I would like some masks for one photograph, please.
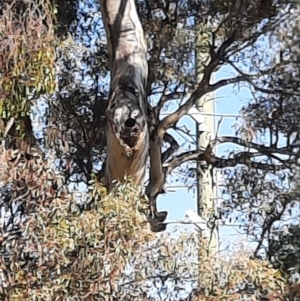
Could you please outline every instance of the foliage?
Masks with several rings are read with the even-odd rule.
[[[145,201],[138,198],[136,190],[128,183],[117,187],[109,196],[105,196],[105,189],[97,182],[91,186],[90,199],[84,205],[76,204],[76,198],[62,186],[63,182],[62,174],[56,174],[50,163],[36,154],[29,160],[17,150],[1,152],[2,169],[1,180],[8,191],[2,193],[1,212],[6,211],[2,227],[1,244],[1,260],[3,281],[1,287],[2,301],[9,295],[10,300],[52,300],[56,298],[60,300],[73,300],[80,298],[100,298],[119,292],[115,289],[116,281],[120,277],[125,266],[139,246],[153,237],[149,229],[146,216],[143,212],[145,208]]]
[[[252,94],[254,98],[241,109],[244,119],[236,133],[248,140],[248,152],[251,148],[252,155],[256,165],[251,168],[240,167],[234,171],[227,170],[225,174],[229,175],[226,185],[231,196],[225,203],[224,212],[234,212],[233,221],[241,222],[244,230],[251,238],[258,242],[255,253],[257,256],[260,251],[286,271],[293,264],[297,272],[297,261],[290,261],[290,257],[297,258],[297,221],[299,217],[299,202],[298,191],[299,163],[296,159],[299,155],[298,141],[299,131],[298,121],[299,115],[299,93],[300,89],[298,60],[299,56],[299,18],[292,18],[293,14],[292,9],[279,26],[275,28],[266,43],[270,48],[269,52],[261,51],[256,54],[259,61],[259,68],[266,68],[264,72],[266,76],[256,80]],[[290,33],[286,31],[288,25],[291,29]],[[258,150],[263,143],[265,148]],[[254,67],[250,67],[250,71],[254,72]]]
[[[170,301],[191,296],[200,296],[202,300],[262,300],[263,296],[276,300],[284,294],[286,283],[278,271],[269,266],[268,262],[249,258],[249,254],[241,249],[227,258],[208,256],[205,246],[207,242],[203,239],[201,244],[197,235],[184,231],[176,238],[165,235],[155,239],[154,235],[150,232],[146,217],[147,207],[144,200],[137,197],[137,191],[129,182],[118,185],[110,195],[106,195],[105,190],[96,180],[91,182],[89,197],[85,204],[76,201],[76,196],[66,190],[63,177],[54,167],[50,157],[46,160],[36,153],[30,158],[20,151],[2,150],[0,154],[2,171],[0,180],[2,184],[1,213],[5,212],[3,219],[1,238],[1,278],[0,295],[2,300],[120,300],[155,300],[159,297],[168,296]],[[187,284],[194,288],[192,292],[185,288]],[[197,284],[200,273],[200,285]]]
[[[1,40],[0,72],[1,76],[0,81],[1,88],[0,93],[0,111],[1,121],[0,125],[1,135],[3,137],[6,126],[11,117],[15,120],[13,128],[12,136],[17,137],[26,136],[30,135],[30,127],[27,122],[30,109],[31,103],[38,95],[53,92],[55,87],[55,50],[54,25],[53,23],[55,18],[52,5],[49,1],[15,1],[4,1],[0,15],[0,42]]]
[[[256,243],[253,260],[244,250],[232,255],[229,262],[219,257],[207,257],[196,237],[184,235],[176,241],[165,236],[155,239],[148,229],[146,214],[148,207],[145,200],[138,197],[135,188],[129,184],[119,185],[113,193],[107,196],[93,174],[100,173],[106,156],[105,125],[105,111],[109,94],[109,77],[105,36],[98,3],[91,1],[5,1],[0,14],[0,125],[1,137],[6,136],[0,152],[1,216],[6,221],[1,226],[0,246],[1,258],[0,294],[3,300],[55,300],[78,300],[77,295],[86,300],[101,300],[101,296],[127,300],[158,299],[160,295],[175,301],[181,299],[186,282],[191,281],[196,289],[188,297],[199,295],[204,300],[236,300],[247,297],[251,300],[280,300],[285,282],[278,271],[269,266],[267,260],[261,260],[261,249],[275,266],[287,272],[298,260],[298,229],[289,225],[291,217],[299,220],[297,196],[285,197],[298,175],[295,165],[296,137],[299,132],[299,18],[295,6],[283,1],[238,1],[234,3],[221,1],[136,1],[148,44],[149,79],[147,93],[153,126],[166,126],[169,136],[165,135],[162,148],[163,168],[168,182],[179,181],[194,184],[193,163],[199,160],[211,165],[222,177],[221,189],[223,201],[218,209],[217,223],[236,224]],[[253,97],[242,109],[243,121],[238,123],[236,137],[220,136],[211,141],[212,152],[198,152],[190,129],[180,124],[181,118],[169,123],[167,117],[187,115],[186,103],[193,104],[199,95],[218,90],[222,94],[223,86],[233,90],[237,87],[249,88]],[[228,68],[235,75],[206,85],[198,82],[194,66],[195,50],[203,52],[202,73]],[[29,114],[37,111],[36,100],[43,101],[47,109],[42,119],[42,129],[35,127]],[[85,202],[81,205],[70,185],[84,183],[90,190]],[[222,156],[216,154],[215,147],[230,143],[240,147]],[[197,255],[201,251],[202,261],[190,264],[191,250]],[[208,49],[215,65],[206,66]],[[150,291],[158,282],[162,283],[154,294]],[[289,234],[282,225],[284,220],[288,224]],[[169,287],[165,282],[166,278],[172,282]],[[19,144],[11,143],[17,136]],[[202,282],[198,286],[199,270]],[[126,273],[129,264],[132,270]],[[31,151],[26,147],[33,144]]]

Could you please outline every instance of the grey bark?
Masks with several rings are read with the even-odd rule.
[[[146,91],[152,84],[147,82],[148,73],[147,54],[147,47],[142,26],[136,8],[134,0],[100,0],[102,15],[106,31],[109,57],[109,67],[111,74],[111,88],[108,106],[106,111],[107,123],[106,133],[107,143],[107,156],[104,173],[102,180],[105,186],[110,190],[113,180],[123,181],[124,176],[132,176],[134,185],[143,185],[143,180],[145,175],[148,156],[150,153],[150,180],[145,192],[149,199],[151,211],[150,221],[153,231],[161,231],[165,230],[166,225],[161,223],[166,219],[167,212],[157,212],[156,201],[159,194],[163,192],[163,188],[167,174],[171,169],[162,165],[178,148],[176,142],[170,140],[166,131],[182,117],[186,114],[199,98],[225,84],[209,85],[210,76],[219,63],[224,51],[229,47],[231,42],[225,41],[216,54],[212,47],[209,54],[211,58],[210,62],[205,68],[203,78],[187,102],[176,111],[160,121],[151,108],[147,113],[148,108]],[[162,142],[164,139],[170,143],[170,149],[162,155],[161,151]]]
[[[124,176],[132,176],[134,185],[141,185],[145,175],[149,144],[149,138],[147,120],[147,102],[145,89],[147,82],[148,71],[147,56],[147,45],[144,37],[144,33],[137,12],[135,5],[134,0],[100,0],[102,14],[107,36],[107,44],[109,56],[109,65],[111,80],[110,94],[108,106],[106,111],[107,123],[106,133],[107,143],[107,157],[104,177],[102,182],[110,189],[113,180],[123,181]]]
[[[107,157],[103,181],[104,185],[110,190],[113,180],[123,181],[124,176],[132,176],[134,185],[143,185],[149,149],[149,128],[147,122],[147,97],[146,92],[148,71],[147,54],[147,46],[142,26],[133,0],[100,0],[102,14],[107,36],[107,44],[109,56],[109,67],[111,74],[111,82],[109,103],[106,111],[107,123],[106,135],[107,141]],[[157,213],[156,198],[161,191],[164,182],[162,170],[161,153],[161,139],[154,134],[150,144],[150,183],[146,190],[150,202],[151,214],[149,220],[154,231],[161,231],[165,229],[165,225],[157,225],[166,218],[167,212]]]

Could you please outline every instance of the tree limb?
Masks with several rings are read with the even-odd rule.
[[[215,67],[218,65],[219,61],[220,60],[216,59],[212,61],[211,61],[207,67],[205,69],[205,75],[202,81],[199,85],[197,89],[192,93],[190,98],[179,108],[173,113],[167,116],[159,122],[158,127],[158,136],[163,137],[167,129],[174,124],[182,117],[187,114],[187,113],[193,106],[199,98],[206,94],[210,92],[211,89],[209,85],[209,80],[212,73]]]
[[[157,203],[156,201],[159,194],[163,192],[163,186],[165,182],[166,178],[166,174],[163,169],[162,165],[161,154],[161,148],[162,140],[157,134],[157,130],[153,129],[150,135],[150,166],[149,183],[146,188],[146,194],[149,200],[150,204],[151,212],[151,216],[149,217],[149,221],[151,225],[151,229],[155,232],[165,231],[167,225],[161,224],[167,217],[167,212],[157,212]]]
[[[163,166],[166,170],[167,175],[168,174],[173,170],[178,167],[182,164],[189,161],[197,160],[201,158],[201,154],[198,151],[194,150],[192,151],[190,151],[182,153],[177,156],[164,164]]]
[[[212,159],[212,163],[213,167],[217,168],[234,167],[240,164],[246,165],[248,167],[252,169],[260,169],[266,171],[277,171],[286,169],[287,167],[284,165],[267,164],[265,163],[252,161],[251,158],[253,158],[257,156],[257,154],[255,154],[247,152],[239,152],[232,158],[221,158],[215,157]]]
[[[169,115],[162,120],[160,122],[158,126],[158,135],[162,138],[168,128],[174,124],[182,117],[187,114],[187,113],[193,106],[199,98],[208,93],[214,91],[214,86],[209,84],[212,73],[222,60],[225,60],[225,52],[230,46],[234,42],[235,32],[230,37],[222,43],[217,52],[215,52],[213,46],[210,45],[210,60],[209,64],[205,67],[204,71],[204,75],[202,80],[197,89],[192,93],[190,98],[177,110],[173,113]]]
[[[221,80],[214,84],[209,85],[211,91],[214,91],[220,88],[228,85],[231,84],[240,83],[238,82],[246,81],[248,82],[250,78],[254,78],[253,77],[252,75],[247,75],[246,74],[232,78],[226,79]]]
[[[177,151],[178,151],[179,147],[179,145],[178,143],[173,136],[167,133],[165,133],[164,137],[164,141],[169,143],[170,145],[170,146],[164,153],[163,151],[162,158],[162,162],[164,162]]]
[[[247,147],[255,149],[263,155],[272,155],[272,153],[275,153],[285,155],[290,155],[292,151],[295,146],[283,147],[278,148],[271,146],[269,147],[252,142],[247,141],[243,139],[236,137],[226,136],[222,136],[224,137],[219,137],[215,139],[211,142],[212,146],[223,143],[232,143],[245,147]],[[279,158],[275,158],[273,159],[277,159]]]
[[[243,152],[236,153],[233,158],[222,158],[218,157],[211,153],[209,156],[208,152],[199,152],[195,150],[191,151],[185,152],[177,156],[166,163],[163,166],[167,175],[170,173],[176,168],[185,163],[189,161],[204,161],[208,164],[212,165],[213,168],[217,168],[234,167],[240,164],[242,164],[254,169],[259,169],[267,171],[274,171],[283,170],[287,168],[286,164],[291,164],[293,160],[286,160],[285,164],[277,165],[273,164],[268,164],[251,160],[251,158],[257,157],[259,154],[255,153]]]
[[[280,66],[287,65],[291,63],[290,61],[288,62],[282,62],[268,69],[260,71],[257,75],[252,75],[246,74],[239,69],[233,62],[228,59],[225,59],[225,62],[229,63],[241,76],[239,77],[244,77],[242,80],[247,82],[252,85],[255,89],[255,90],[268,94],[278,94],[291,95],[295,95],[300,96],[300,94],[295,92],[296,91],[291,91],[276,89],[268,89],[260,87],[252,81],[256,76],[257,80],[260,77],[264,75],[268,75],[272,73],[277,71]]]
[[[210,49],[210,61],[204,70],[204,75],[202,80],[198,87],[191,95],[187,102],[180,106],[177,111],[169,115],[159,122],[157,126],[152,131],[150,138],[150,178],[149,183],[146,189],[146,194],[149,198],[152,209],[153,212],[157,212],[156,207],[156,200],[159,194],[163,192],[163,188],[168,170],[162,166],[161,155],[161,143],[166,133],[167,129],[173,125],[182,117],[187,113],[190,108],[195,104],[198,99],[213,89],[209,83],[211,75],[220,62],[220,60],[225,54],[226,49],[233,43],[234,39],[233,37],[225,41],[221,46],[217,54],[216,54],[212,46]],[[161,216],[152,217],[156,222],[156,226],[163,222],[167,215],[162,214]],[[207,149],[202,155],[206,157],[208,154]],[[157,230],[160,231],[165,229],[165,227]],[[182,160],[186,160],[186,158],[182,158]],[[164,225],[160,224],[162,228]]]
[[[178,87],[175,90],[175,91],[168,94],[166,94],[166,88],[163,93],[163,94],[159,100],[155,109],[156,110],[158,115],[159,115],[159,113],[163,107],[164,104],[169,101],[183,99],[186,95],[187,94],[184,90],[184,92],[180,92],[176,91],[176,90]]]
[[[144,32],[137,12],[134,0],[101,0],[100,2],[107,38],[107,45],[109,56],[109,67],[111,74],[110,93],[109,102],[106,110],[107,124],[106,132],[107,144],[107,156],[105,174],[103,178],[104,185],[109,189],[113,179],[123,181],[125,175],[129,175],[133,177],[133,183],[140,186],[145,175],[149,144],[147,117],[147,104],[146,91],[148,71],[147,54],[147,44],[144,36]]]

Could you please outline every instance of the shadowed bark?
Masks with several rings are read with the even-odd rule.
[[[141,185],[145,174],[149,145],[148,141],[147,110],[147,104],[145,88],[147,83],[148,67],[146,55],[147,55],[147,47],[142,27],[135,6],[134,0],[127,0],[109,1],[101,0],[100,3],[107,36],[107,44],[109,55],[109,67],[111,74],[111,85],[109,103],[106,111],[107,123],[106,135],[107,139],[107,159],[103,181],[106,186],[110,189],[112,180],[117,180],[122,181],[125,176],[132,176],[135,185]]]
[[[146,169],[146,165],[149,149],[150,153],[150,177],[146,192],[150,202],[151,214],[149,218],[153,231],[164,231],[166,226],[160,223],[166,219],[167,212],[157,212],[157,196],[162,193],[168,169],[164,168],[162,159],[167,160],[166,156],[161,153],[162,142],[168,128],[179,120],[195,103],[201,96],[218,88],[208,83],[214,69],[219,63],[224,51],[231,45],[232,39],[226,40],[216,54],[211,47],[210,53],[211,61],[205,69],[203,79],[188,101],[175,112],[159,122],[157,115],[149,113],[149,127],[147,123],[147,94],[146,96],[148,71],[147,54],[147,47],[142,26],[136,8],[134,0],[118,0],[114,1],[100,0],[102,14],[107,36],[107,45],[109,56],[109,68],[111,72],[111,86],[109,102],[106,112],[107,122],[106,136],[107,140],[107,160],[105,166],[104,176],[102,181],[110,191],[113,180],[123,181],[125,175],[132,176],[135,185],[142,185]]]
[[[106,112],[107,122],[106,136],[107,140],[107,158],[104,175],[102,179],[103,182],[110,191],[113,180],[123,181],[124,176],[132,176],[134,185],[142,185],[145,174],[149,148],[149,130],[147,122],[147,97],[146,92],[148,71],[147,52],[147,45],[141,23],[138,16],[134,0],[127,0],[109,1],[101,0],[100,3],[107,36],[107,44],[109,56],[109,67],[111,74],[111,86],[109,102]],[[167,213],[157,214],[156,207],[156,199],[153,198],[151,192],[146,191],[150,201],[151,213],[149,220],[154,231],[160,231],[166,229],[163,225],[161,229],[157,226],[157,222],[163,221],[166,217]],[[158,161],[161,167],[160,143],[157,148],[159,151]],[[154,165],[153,159],[150,163]]]
[[[269,168],[251,160],[252,155],[239,154],[227,160],[213,156],[208,150],[216,144],[225,143],[220,140],[211,143],[210,147],[202,154],[195,151],[171,157],[178,149],[178,145],[167,132],[179,119],[188,113],[189,109],[193,107],[199,98],[224,86],[235,83],[246,82],[250,84],[258,91],[265,93],[277,92],[259,87],[256,83],[257,76],[262,76],[273,68],[261,72],[257,75],[245,74],[236,69],[240,75],[233,78],[225,79],[213,84],[209,81],[214,70],[225,62],[229,62],[228,57],[228,49],[240,38],[236,30],[216,48],[214,40],[209,50],[210,59],[203,72],[203,77],[187,101],[181,105],[178,109],[161,120],[157,116],[163,102],[161,102],[154,108],[147,104],[147,93],[150,93],[151,82],[148,82],[147,44],[145,40],[144,33],[137,11],[134,0],[100,0],[102,14],[107,36],[107,45],[109,56],[109,67],[111,74],[110,96],[106,112],[107,122],[106,134],[107,142],[107,160],[105,161],[102,181],[110,191],[113,180],[123,181],[124,176],[131,176],[135,185],[143,185],[148,155],[150,156],[150,166],[149,183],[146,190],[152,212],[149,220],[154,231],[162,231],[166,228],[162,222],[166,219],[167,212],[157,212],[156,200],[159,194],[163,193],[166,177],[171,171],[182,163],[191,160],[197,160],[202,159],[214,167],[233,166],[240,163],[256,167]],[[267,149],[260,146],[258,152],[277,160]],[[169,143],[171,147],[162,154],[162,144],[163,140]],[[248,147],[255,147],[256,145],[247,143]],[[237,144],[244,145],[239,140]]]

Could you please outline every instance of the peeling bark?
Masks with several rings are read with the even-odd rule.
[[[109,102],[106,110],[107,124],[106,134],[107,142],[107,159],[103,183],[110,189],[113,180],[123,181],[124,176],[131,176],[135,185],[141,185],[145,175],[149,144],[149,138],[147,120],[147,105],[146,90],[148,70],[147,57],[147,45],[144,37],[144,33],[137,12],[135,5],[134,0],[100,0],[102,14],[107,36],[107,44],[109,55],[109,67],[111,74],[111,85]]]
[[[146,169],[147,157],[150,150],[150,177],[146,192],[150,202],[151,214],[149,218],[153,231],[161,231],[165,230],[166,225],[161,223],[166,219],[167,212],[157,212],[157,206],[156,202],[158,195],[164,192],[163,188],[169,168],[164,167],[163,164],[178,148],[176,141],[171,139],[166,132],[168,128],[177,122],[196,102],[198,98],[218,88],[225,83],[221,82],[216,85],[210,85],[209,81],[212,73],[224,56],[224,52],[232,42],[233,38],[226,40],[216,53],[211,46],[210,51],[211,60],[204,70],[204,76],[198,87],[191,96],[188,101],[175,112],[159,121],[155,108],[151,108],[147,116],[147,94],[152,84],[147,82],[148,72],[147,47],[142,26],[136,8],[134,0],[100,0],[102,14],[107,36],[107,45],[109,56],[109,67],[111,74],[111,88],[108,106],[106,110],[107,124],[106,134],[107,142],[107,158],[102,181],[110,191],[113,180],[123,181],[124,176],[132,176],[134,185],[142,185]],[[162,154],[161,150],[163,138],[170,143],[170,148]]]
[[[142,185],[145,174],[149,148],[149,128],[147,122],[147,96],[146,92],[148,71],[147,52],[147,45],[141,23],[138,16],[134,0],[100,0],[102,14],[107,36],[107,45],[109,56],[109,67],[111,74],[111,85],[109,102],[106,110],[107,124],[106,134],[107,142],[107,157],[104,174],[102,181],[107,188],[111,190],[113,180],[123,181],[124,176],[132,176],[134,185]],[[151,135],[155,138],[150,140],[150,161],[151,165],[150,174],[150,183],[145,191],[150,201],[151,214],[149,221],[154,232],[165,230],[166,226],[158,224],[166,219],[167,212],[157,212],[156,199],[165,181],[165,176],[162,171],[161,152],[161,140],[159,136]]]

